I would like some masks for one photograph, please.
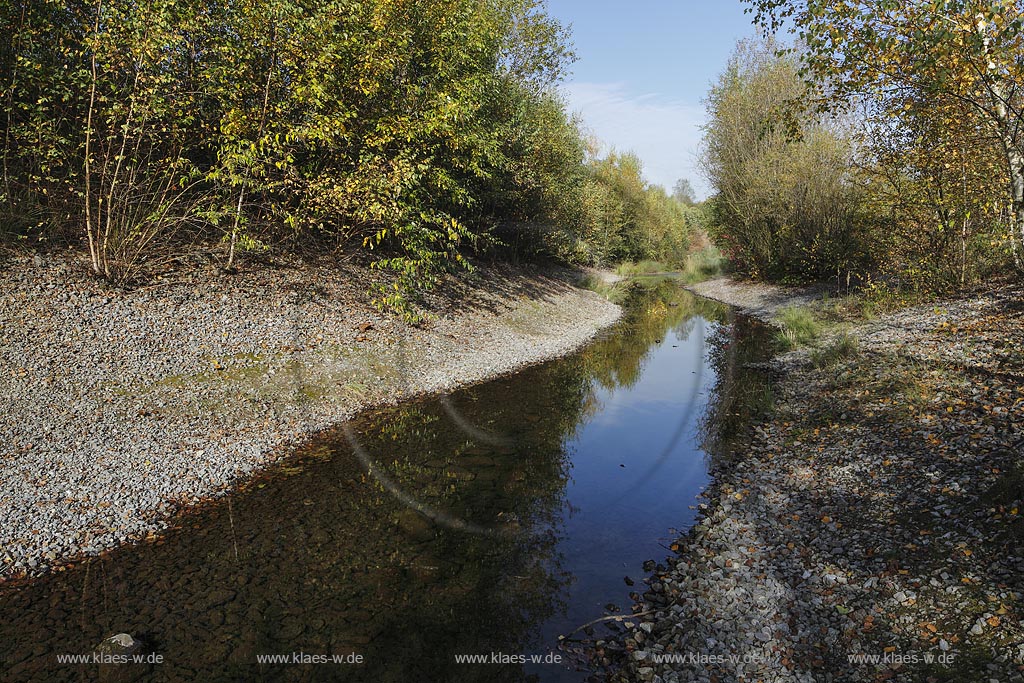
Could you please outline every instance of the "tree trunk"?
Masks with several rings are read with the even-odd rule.
[[[245,192],[244,181],[239,190],[238,200],[233,224],[230,237],[230,242],[228,259],[225,268],[229,271],[233,268],[234,262],[239,228]]]
[[[230,239],[229,254],[226,266],[227,271],[233,270],[245,192],[245,187],[249,174],[249,169],[247,168],[241,185]],[[264,85],[263,100],[259,126],[257,134],[257,143],[262,142],[262,137],[264,133],[269,102],[274,62],[276,58],[276,50],[272,55],[270,64],[268,68]],[[271,32],[271,42],[276,42],[276,26]]]
[[[1008,155],[1011,195],[1011,202],[1010,221],[1011,239],[1014,245],[1014,254],[1015,264],[1019,270],[1024,270],[1024,255],[1021,254],[1021,250],[1024,246],[1024,156],[1014,147],[1008,147]]]
[[[981,20],[979,14],[977,29],[983,40],[985,58],[989,77],[986,84],[992,99],[992,110],[990,115],[993,117],[1008,166],[1010,197],[1010,239],[1015,265],[1020,270],[1024,270],[1024,258],[1021,254],[1021,249],[1024,245],[1024,153],[1019,143],[1020,139],[1021,125],[1024,121],[1024,113],[1007,95],[1006,84],[1001,76],[996,75],[996,68],[993,60],[990,37],[985,31],[985,22]],[[1011,92],[1015,84],[1010,82]]]
[[[92,197],[91,178],[91,144],[93,120],[96,99],[97,79],[97,68],[95,47],[93,47],[90,57],[90,96],[88,108],[84,149],[84,183],[86,232],[88,240],[91,264],[94,273],[98,275],[102,274],[100,259],[99,229],[102,204],[98,204],[94,236],[94,224],[91,208]],[[96,16],[93,28],[93,38],[98,35],[103,4],[99,1],[96,8]]]

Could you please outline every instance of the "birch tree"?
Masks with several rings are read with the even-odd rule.
[[[859,96],[891,96],[897,92],[932,99],[938,108],[953,102],[965,104],[979,115],[998,144],[1003,157],[1006,202],[1009,218],[1008,234],[1018,267],[1022,267],[1021,243],[1024,238],[1024,25],[1020,4],[1011,0],[911,0],[905,3],[880,0],[748,0],[759,24],[773,31],[785,26],[798,35],[806,47],[801,56],[806,76],[835,86],[821,103],[825,107]],[[956,106],[936,110],[955,124]]]

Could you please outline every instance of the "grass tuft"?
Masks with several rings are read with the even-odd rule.
[[[800,346],[809,344],[816,340],[820,334],[820,325],[812,312],[807,308],[794,306],[781,309],[777,319],[782,327],[780,334],[781,341],[790,349],[794,349]]]
[[[608,283],[598,277],[587,274],[580,280],[579,287],[593,291],[613,303],[620,304],[628,297],[629,289],[628,283],[622,282]]]
[[[687,284],[694,284],[714,277],[722,273],[725,261],[720,251],[714,245],[709,245],[700,251],[693,254],[688,255],[681,272],[683,281]]]
[[[682,264],[675,263],[671,264],[655,260],[644,260],[637,262],[626,262],[618,265],[615,270],[616,274],[625,277],[678,272],[682,281],[687,284],[692,284],[706,280],[722,273],[725,260],[720,251],[714,245],[710,245],[697,252],[688,255]]]
[[[658,261],[652,260],[643,260],[635,263],[625,262],[616,267],[616,274],[623,276],[630,276],[664,272],[671,270],[666,265]]]
[[[847,332],[843,332],[823,348],[812,351],[810,358],[815,367],[820,369],[834,366],[840,362],[857,356],[860,352],[858,339]]]

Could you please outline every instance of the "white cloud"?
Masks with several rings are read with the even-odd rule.
[[[677,178],[689,178],[699,196],[707,195],[707,186],[697,166],[697,156],[705,114],[703,107],[667,99],[655,94],[631,96],[622,83],[582,83],[566,83],[561,89],[570,110],[578,113],[588,129],[606,144],[619,150],[635,152],[643,162],[645,175],[649,182],[660,184],[670,191]]]

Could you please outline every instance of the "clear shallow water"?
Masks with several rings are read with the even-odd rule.
[[[693,297],[671,282],[648,282],[631,296],[624,320],[578,354],[452,394],[365,415],[351,425],[323,435],[228,498],[183,517],[179,527],[155,542],[124,548],[60,574],[21,586],[0,586],[0,668],[2,680],[102,680],[112,673],[93,664],[59,666],[57,655],[88,653],[111,633],[129,632],[165,660],[159,665],[121,667],[118,680],[191,681],[583,681],[587,675],[566,665],[557,637],[616,608],[629,613],[631,590],[642,592],[643,560],[663,558],[674,535],[692,524],[696,497],[707,482],[708,439],[733,412],[736,390],[745,380],[739,363],[765,341],[747,321],[731,321],[727,309]],[[275,664],[257,661],[264,656],[299,654],[361,656],[363,663]],[[460,655],[514,658],[558,654],[564,663],[458,663]]]

